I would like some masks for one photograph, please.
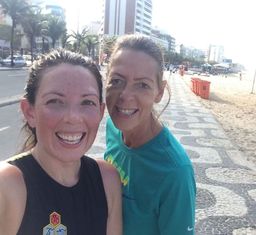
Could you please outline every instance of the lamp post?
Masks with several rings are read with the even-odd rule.
[[[251,94],[255,93],[254,92],[254,88],[256,76],[256,68],[255,70],[254,77],[252,87]]]

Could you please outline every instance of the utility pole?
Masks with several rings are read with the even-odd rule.
[[[77,33],[81,32],[80,31],[80,9],[78,4],[77,13]]]
[[[256,68],[255,70],[253,82],[251,93],[252,95],[254,92],[254,88],[256,76]]]

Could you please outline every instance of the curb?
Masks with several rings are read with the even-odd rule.
[[[0,101],[0,107],[2,107],[13,104],[18,103],[22,97],[22,95],[14,95],[16,96],[8,97],[9,98],[4,98],[1,100]]]
[[[26,70],[30,67],[13,67],[15,68],[7,67],[1,67],[0,65],[0,71],[5,71],[20,70]]]

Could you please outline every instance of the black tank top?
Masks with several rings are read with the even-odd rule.
[[[80,176],[78,183],[72,187],[66,187],[58,183],[49,176],[41,167],[37,162],[32,155],[27,155],[8,162],[15,165],[23,172],[23,176],[26,184],[27,194],[27,199],[25,211],[20,228],[17,235],[92,235],[106,235],[107,215],[108,215],[107,202],[100,171],[97,163],[95,160],[85,156],[81,160]]]

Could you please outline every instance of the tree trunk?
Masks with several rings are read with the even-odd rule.
[[[15,23],[15,19],[12,19],[12,22],[11,35],[10,47],[11,51],[11,67],[15,66],[14,65],[13,58],[14,60],[13,55],[13,47],[14,33]]]
[[[43,55],[45,51],[45,40],[43,36],[42,38],[42,51]]]
[[[92,59],[95,60],[95,46],[93,46],[92,49]]]
[[[30,48],[31,60],[32,64],[33,62],[33,56],[34,58],[33,53],[33,46],[34,42],[32,34],[30,37]]]
[[[56,41],[55,39],[52,39],[52,47],[54,50]]]

